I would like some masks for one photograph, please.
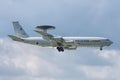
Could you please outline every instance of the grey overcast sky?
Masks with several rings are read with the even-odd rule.
[[[0,0],[0,80],[36,80],[81,80],[79,79],[86,80],[119,80],[120,76],[119,77],[120,71],[120,62],[119,64],[120,56],[120,40],[119,36],[120,32],[120,7],[120,1],[118,0],[57,0],[4,0]],[[12,21],[19,21],[20,23],[28,34],[32,36],[41,36],[33,31],[36,26],[46,24],[56,26],[56,30],[52,31],[50,31],[50,33],[62,36],[100,36],[109,38],[115,43],[110,47],[106,48],[101,53],[98,49],[94,48],[79,48],[75,51],[65,51],[65,53],[61,54],[56,51],[58,50],[53,49],[43,48],[41,47],[24,44],[11,41],[7,36],[9,34],[14,34],[13,26],[12,25]]]

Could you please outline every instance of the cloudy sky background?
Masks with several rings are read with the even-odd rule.
[[[0,0],[0,80],[36,80],[81,80],[79,79],[86,80],[119,80],[120,68],[120,49],[119,51],[120,45],[120,40],[119,35],[120,25],[119,20],[120,22],[120,5],[119,7],[120,1],[118,0],[63,0],[59,1],[53,0]],[[106,48],[101,52],[96,48],[79,48],[75,51],[66,51],[62,54],[58,52],[54,49],[43,48],[36,46],[30,45],[14,42],[7,37],[8,34],[14,34],[14,33],[11,21],[19,21],[20,23],[28,33],[29,35],[34,36],[41,36],[33,31],[36,26],[39,25],[47,24],[51,25],[56,26],[56,30],[52,31],[50,31],[50,33],[63,36],[100,36],[110,38],[114,43],[113,45],[107,48]]]

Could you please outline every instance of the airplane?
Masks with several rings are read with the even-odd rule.
[[[14,21],[13,24],[14,29],[15,33],[15,35],[8,35],[12,40],[25,43],[36,45],[43,47],[54,47],[60,52],[64,52],[64,50],[75,50],[79,47],[100,47],[100,50],[103,50],[103,47],[108,46],[110,46],[113,42],[107,38],[101,37],[64,37],[52,35],[47,32],[48,30],[52,30],[56,28],[54,26],[46,25],[37,26],[34,31],[42,35],[42,37],[29,37],[28,34],[27,34],[19,23],[18,21]]]

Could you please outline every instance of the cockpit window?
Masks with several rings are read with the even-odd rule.
[[[106,41],[109,41],[109,39],[106,39]]]

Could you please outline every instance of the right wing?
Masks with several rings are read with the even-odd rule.
[[[59,36],[54,36],[50,34],[39,29],[35,29],[37,30],[33,30],[35,31],[40,34],[41,34],[44,39],[51,41],[54,45],[54,47],[63,47],[65,49],[70,50],[74,50],[78,47],[77,46],[74,42],[73,40],[65,40],[63,37]]]
[[[34,31],[42,35],[44,39],[48,40],[52,40],[54,36],[45,32],[44,32],[40,30],[37,29],[35,30]]]
[[[35,30],[35,31],[43,36],[44,39],[51,41],[55,43],[59,46],[63,46],[62,45],[64,41],[64,39],[62,37],[58,36],[54,36],[48,33],[42,31],[38,29]]]

